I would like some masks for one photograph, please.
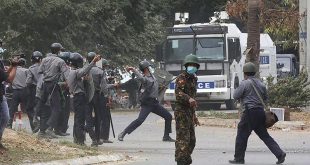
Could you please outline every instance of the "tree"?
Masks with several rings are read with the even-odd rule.
[[[251,62],[255,64],[258,71],[259,66],[259,62],[260,42],[260,27],[259,20],[260,10],[259,6],[261,2],[260,0],[249,0],[248,3],[248,33],[247,44],[247,48],[249,51],[249,52],[246,57],[246,62]],[[257,72],[257,77],[259,77],[259,72]]]
[[[299,38],[298,33],[298,28],[300,16],[299,15],[298,0],[262,0],[264,5],[260,5],[260,24],[261,28],[260,31],[268,33],[276,43],[284,43],[284,48],[296,48],[297,46],[296,42]],[[248,18],[248,0],[229,0],[226,5],[226,10],[233,21],[236,22],[239,27],[243,32],[247,31],[246,23]]]

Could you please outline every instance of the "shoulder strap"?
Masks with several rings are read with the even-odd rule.
[[[253,85],[253,80],[249,80],[251,81],[251,85],[253,88],[255,92],[259,98],[264,107],[265,110],[266,108],[266,106],[263,100],[261,95],[258,91],[258,90],[254,84]]]

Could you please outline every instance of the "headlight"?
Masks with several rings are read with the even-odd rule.
[[[215,83],[215,88],[222,88],[226,87],[226,81],[224,80],[216,80]]]

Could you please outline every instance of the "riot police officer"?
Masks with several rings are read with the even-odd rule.
[[[176,127],[175,159],[178,165],[188,165],[192,163],[191,155],[195,147],[196,142],[195,131],[195,125],[199,125],[198,119],[195,114],[195,110],[197,106],[197,103],[195,99],[197,91],[196,87],[197,85],[197,78],[196,73],[200,66],[197,56],[190,54],[185,57],[184,61],[185,71],[180,74],[176,79],[175,95],[176,97],[176,105],[174,115],[175,115]]]
[[[95,90],[94,95],[89,105],[90,110],[87,115],[90,117],[91,117],[93,111],[94,113],[94,120],[93,120],[86,124],[89,125],[94,126],[95,130],[95,140],[94,140],[92,145],[96,145],[101,144],[103,143],[100,143],[100,134],[102,118],[102,113],[104,108],[102,102],[103,102],[105,98],[103,97],[101,97],[101,92],[100,94],[101,89],[100,84],[101,86],[101,82],[104,77],[104,73],[102,69],[96,66],[91,68],[90,72],[89,72],[92,77],[94,85]],[[87,55],[87,60],[90,64],[94,58],[95,58],[96,54],[95,52],[89,52]]]
[[[36,95],[36,91],[38,80],[42,75],[38,73],[38,69],[42,59],[43,59],[43,56],[41,52],[37,51],[34,51],[31,57],[31,62],[34,64],[30,66],[27,73],[27,79],[26,79],[28,98],[27,107],[26,105],[27,112],[34,112],[34,121],[35,129],[32,131],[35,133],[39,130],[37,116],[37,111],[35,108],[36,103],[37,105],[38,100],[35,95]]]
[[[69,73],[69,69],[64,60],[58,57],[59,54],[63,48],[60,43],[53,43],[50,48],[51,48],[51,53],[47,54],[47,57],[43,58],[43,59],[39,67],[39,73],[43,75],[43,93],[41,99],[42,103],[48,106],[50,108],[45,108],[40,110],[40,129],[39,136],[45,137],[44,136],[46,133],[50,137],[56,138],[57,137],[52,130],[57,126],[57,122],[59,117],[60,109],[61,111],[60,88],[58,84],[61,77],[67,78],[67,76]]]
[[[244,110],[242,114],[241,119],[238,125],[237,135],[236,139],[234,160],[229,160],[229,163],[234,164],[244,164],[245,150],[246,152],[248,138],[253,130],[259,137],[268,147],[278,160],[275,164],[282,164],[285,160],[286,154],[269,134],[265,126],[265,120],[266,120],[264,108],[264,102],[268,99],[266,87],[259,79],[255,78],[256,68],[254,64],[248,61],[243,67],[244,79],[239,86],[234,92],[234,100],[240,100]],[[256,89],[259,95],[256,95]]]
[[[71,134],[66,132],[69,126],[68,127],[68,122],[70,115],[70,94],[69,89],[64,77],[62,76],[59,81],[58,84],[60,86],[61,106],[62,110],[60,112],[57,124],[54,131],[55,131],[55,134],[59,136],[67,136]],[[59,52],[61,53],[57,56],[62,59],[63,59],[68,67],[69,67],[70,61],[70,52]]]
[[[24,58],[20,58],[19,61],[19,66],[18,66],[16,71],[16,75],[12,83],[13,94],[12,97],[12,101],[10,105],[10,115],[11,119],[10,120],[9,125],[12,126],[13,119],[15,114],[18,110],[18,105],[21,105],[21,109],[24,110],[24,108],[27,104],[27,95],[26,82],[28,69],[24,68],[26,64],[26,60]],[[33,109],[26,109],[26,113],[27,113],[32,131],[34,131],[33,118]]]
[[[108,70],[109,64],[108,60],[104,59],[102,61],[102,68],[103,72],[100,84],[100,95],[101,101],[100,99],[101,109],[101,122],[100,135],[100,139],[99,144],[106,143],[111,143],[113,142],[109,140],[111,121],[110,107],[109,102],[111,102],[112,98],[112,95],[113,91],[111,91],[114,86],[112,83],[114,82],[113,74],[108,77]]]
[[[156,114],[164,118],[165,120],[165,128],[164,132],[163,141],[173,142],[176,141],[169,136],[171,132],[171,127],[172,115],[164,108],[159,104],[158,97],[158,83],[157,81],[150,71],[151,70],[151,66],[149,62],[145,60],[139,63],[139,68],[143,75],[136,70],[136,69],[132,67],[128,67],[127,70],[128,72],[131,71],[137,76],[137,80],[141,82],[140,92],[141,110],[138,118],[131,123],[125,130],[118,135],[118,139],[119,141],[123,141],[124,136],[131,133],[143,123],[147,117],[151,112]]]
[[[80,145],[86,145],[84,144],[85,138],[85,132],[87,131],[93,141],[93,146],[97,144],[95,135],[92,129],[92,126],[88,125],[86,125],[86,131],[85,128],[85,120],[91,120],[87,114],[89,114],[89,109],[88,102],[84,101],[87,100],[86,95],[86,90],[84,86],[84,82],[87,78],[87,76],[91,68],[94,67],[96,62],[100,60],[101,57],[98,55],[95,56],[89,65],[83,67],[83,57],[78,53],[74,53],[70,54],[70,62],[72,69],[69,74],[68,78],[68,82],[69,90],[73,95],[74,116],[74,126],[73,130],[74,142]],[[89,121],[86,122],[89,123]]]

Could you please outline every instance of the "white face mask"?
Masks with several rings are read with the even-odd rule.
[[[148,68],[151,74],[152,72],[152,75],[155,71],[155,69],[153,67],[149,66]]]

